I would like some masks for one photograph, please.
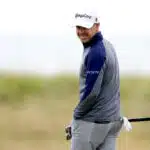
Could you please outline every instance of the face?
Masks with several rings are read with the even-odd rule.
[[[91,40],[91,39],[99,30],[99,24],[95,24],[90,28],[89,29],[84,27],[78,26],[76,26],[76,31],[77,35],[83,44],[84,43],[85,43]]]

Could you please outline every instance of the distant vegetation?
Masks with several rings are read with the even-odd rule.
[[[0,105],[1,116],[0,129],[1,133],[0,138],[2,142],[0,142],[0,150],[6,150],[11,149],[11,147],[22,149],[43,150],[64,150],[69,149],[69,143],[65,141],[64,134],[64,125],[70,122],[72,118],[72,112],[78,101],[78,90],[79,92],[78,83],[78,77],[69,75],[62,75],[50,77],[31,76],[10,74],[2,74],[0,77]],[[142,77],[121,77],[121,105],[122,115],[129,117],[139,117],[150,116],[150,78]],[[137,123],[133,124],[134,130],[127,135],[128,141],[124,132],[119,139],[119,150],[132,149],[136,146],[136,150],[150,150],[150,123]],[[36,143],[38,142],[39,146],[37,148]]]
[[[28,97],[36,97],[41,98],[45,97],[50,98],[68,97],[70,93],[77,94],[78,87],[77,82],[77,78],[73,76],[63,76],[47,77],[35,76],[29,75],[31,76],[21,75],[16,75],[12,74],[14,75],[1,75],[0,78],[0,102],[9,103],[7,104],[14,103],[22,103]]]

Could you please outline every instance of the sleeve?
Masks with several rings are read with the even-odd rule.
[[[95,101],[100,91],[102,80],[104,72],[103,67],[105,60],[105,53],[100,53],[100,51],[99,51],[95,53],[90,52],[88,56],[85,64],[86,68],[86,74],[85,87],[82,91],[82,96],[80,96],[80,101],[76,109],[76,114],[79,114],[76,116],[82,116],[88,112],[93,106],[95,103]]]

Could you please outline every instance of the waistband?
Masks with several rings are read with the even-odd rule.
[[[107,124],[113,122],[111,121],[94,121],[94,123],[101,124]]]
[[[101,124],[106,124],[114,122],[121,121],[123,120],[121,116],[120,118],[112,121],[94,121],[94,123]]]

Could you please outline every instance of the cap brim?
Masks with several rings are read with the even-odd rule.
[[[85,27],[83,28],[88,28],[88,29],[92,27],[94,23],[83,21],[85,20],[75,20],[73,24],[73,27],[78,26]]]

